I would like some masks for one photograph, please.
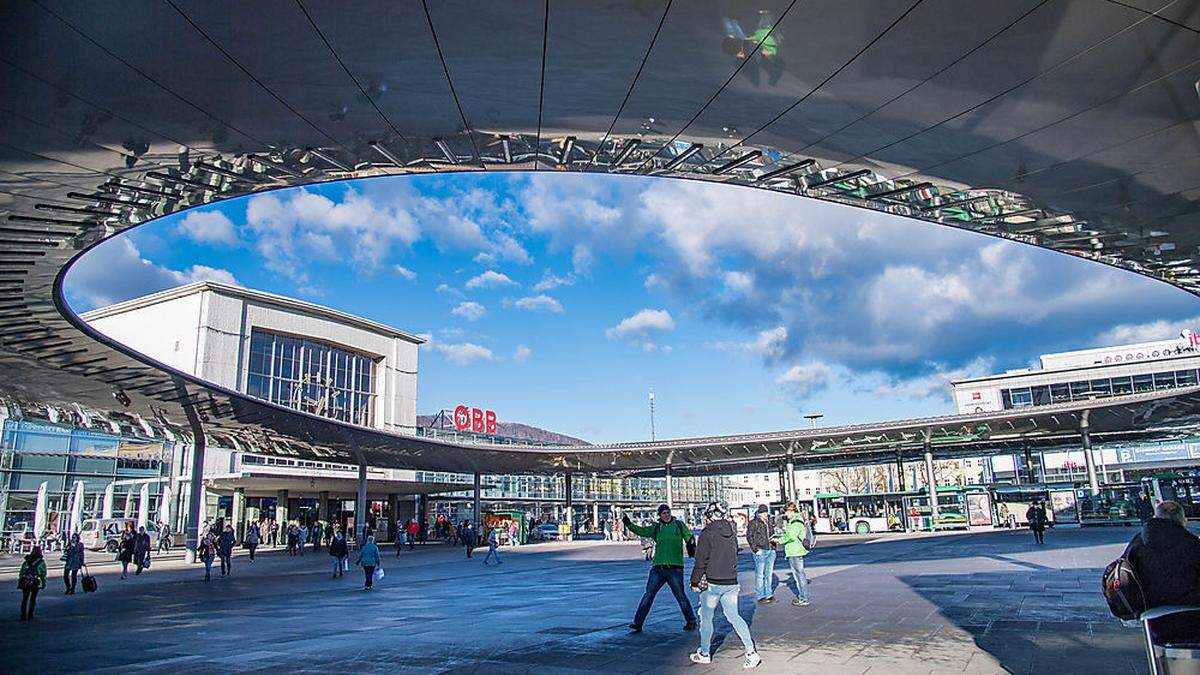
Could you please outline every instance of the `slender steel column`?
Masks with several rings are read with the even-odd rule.
[[[667,505],[673,510],[674,507],[672,469],[671,463],[668,462],[665,466],[665,493]]]
[[[796,502],[796,484],[794,443],[788,445],[785,470],[786,472],[786,483],[785,502]]]
[[[193,407],[185,401],[183,406],[193,438],[192,444],[192,458],[189,485],[189,500],[186,520],[185,545],[185,560],[189,563],[197,562],[197,549],[199,544],[201,521],[203,473],[206,444],[202,424]],[[186,399],[188,394],[182,380],[175,379],[175,387],[181,398]]]
[[[565,513],[565,519],[567,528],[566,537],[568,541],[573,540],[574,526],[573,497],[573,488],[572,473],[568,470],[564,475]]]
[[[906,490],[905,484],[904,465],[902,452],[901,448],[898,447],[896,451],[896,460],[898,483],[898,491],[903,492]]]
[[[936,523],[939,513],[936,481],[931,446],[931,434],[930,430],[926,430],[923,437],[924,456],[926,473],[927,487],[931,510],[931,531],[936,531]]]
[[[1091,494],[1095,496],[1099,494],[1099,483],[1096,470],[1095,461],[1093,455],[1089,429],[1089,411],[1084,411],[1081,416],[1080,425],[1080,431],[1086,466],[1088,475],[1089,487]]]
[[[479,528],[481,517],[481,475],[477,471],[474,475],[473,512],[473,521],[476,528]]]
[[[365,463],[360,462],[358,466],[358,477],[356,505],[356,539],[360,547],[365,544],[365,536],[367,525],[367,486],[366,473],[367,467]]]

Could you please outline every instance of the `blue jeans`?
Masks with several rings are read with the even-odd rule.
[[[699,616],[700,620],[700,653],[710,655],[711,644],[714,628],[715,609],[719,602],[725,616],[739,637],[747,654],[753,653],[755,649],[748,625],[738,612],[738,596],[740,589],[738,584],[726,585],[710,584],[708,588],[700,594]]]
[[[772,597],[773,593],[773,570],[777,555],[777,551],[773,549],[764,549],[753,553],[755,565],[755,592],[756,600]]]
[[[679,567],[671,567],[655,566],[650,569],[646,589],[637,609],[633,623],[638,626],[642,626],[651,608],[654,599],[661,588],[664,584],[668,585],[674,596],[687,623],[695,623],[696,617],[685,591],[683,576],[683,569]]]
[[[791,570],[791,578],[793,589],[798,600],[805,602],[809,601],[807,586],[809,582],[804,571],[804,560],[802,556],[786,557]]]
[[[485,557],[485,564],[487,563],[494,557],[497,564],[501,563],[499,554],[498,549],[494,541],[489,541],[489,546],[487,554]]]

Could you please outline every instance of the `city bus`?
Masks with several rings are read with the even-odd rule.
[[[1036,500],[1044,504],[1049,522],[1058,524],[1078,522],[1077,494],[1078,484],[1071,482],[1046,484],[1000,485],[991,486],[990,491],[995,513],[995,526],[1012,528],[1028,526],[1026,513]]]
[[[904,496],[910,493],[887,492],[862,494],[818,493],[811,498],[811,513],[815,515],[815,531],[820,534],[839,533],[850,533],[863,534],[904,530]]]
[[[1178,502],[1183,508],[1185,515],[1189,518],[1195,518],[1200,517],[1200,474],[1192,471],[1157,474],[1143,479],[1139,491],[1143,485],[1155,506],[1166,500],[1172,500]]]
[[[968,489],[961,486],[941,486],[936,489],[938,504],[938,513],[936,518],[932,517],[929,501],[929,494],[925,491],[906,492],[903,498],[904,510],[904,526],[909,531],[934,530],[969,529],[970,525],[968,505],[968,494],[986,493],[979,489]]]

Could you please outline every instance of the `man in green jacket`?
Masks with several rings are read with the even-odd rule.
[[[810,605],[807,587],[808,582],[804,569],[804,558],[810,550],[805,546],[809,527],[793,502],[789,502],[785,507],[784,520],[784,530],[778,541],[784,545],[784,553],[791,570],[791,577],[796,597],[791,604],[797,607],[802,607]]]
[[[663,504],[658,507],[658,520],[652,524],[644,526],[635,525],[627,516],[623,517],[624,526],[639,536],[653,539],[656,543],[655,552],[648,578],[646,589],[637,609],[633,622],[629,627],[632,632],[641,632],[643,623],[651,608],[653,601],[663,584],[667,584],[675,597],[685,620],[684,630],[696,629],[696,616],[685,590],[683,576],[683,552],[684,542],[693,542],[693,534],[683,523],[674,518],[668,505]]]

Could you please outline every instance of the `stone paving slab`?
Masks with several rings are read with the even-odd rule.
[[[203,583],[196,567],[165,559],[143,576],[121,582],[110,566],[99,565],[100,593],[63,597],[53,572],[34,623],[16,623],[13,572],[0,572],[13,606],[0,620],[0,647],[6,673],[110,672],[205,672],[576,673],[741,672],[742,649],[723,617],[717,618],[714,663],[703,667],[687,662],[699,639],[695,632],[683,632],[678,607],[664,588],[640,636],[625,630],[645,583],[646,567],[637,544],[579,542],[543,544],[504,552],[505,565],[490,567],[439,544],[385,559],[386,577],[372,593],[361,592],[362,574],[354,568],[342,579],[329,578],[327,555],[293,558],[270,552],[253,565],[238,557],[231,577]],[[792,608],[785,563],[777,565],[776,605],[762,606],[750,602],[752,560],[743,553],[741,614],[750,624],[764,662],[761,673],[1003,673],[1146,672],[1139,635],[1110,618],[1097,589],[1100,572],[1120,551],[1132,530],[1057,530],[1038,548],[1025,531],[911,536],[825,537],[807,561],[813,606]]]

